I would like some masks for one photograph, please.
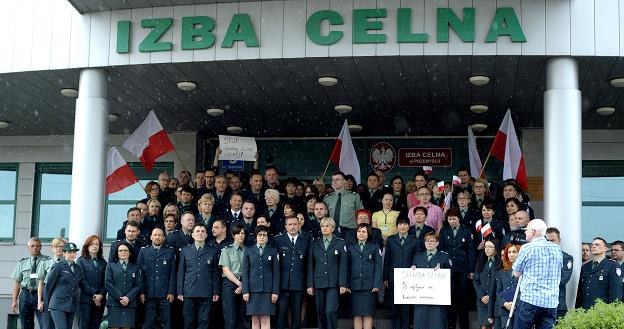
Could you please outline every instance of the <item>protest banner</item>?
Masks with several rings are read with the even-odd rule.
[[[218,160],[233,160],[254,161],[256,160],[257,148],[256,142],[254,137],[245,137],[235,136],[219,135],[219,140],[221,152]]]
[[[394,304],[440,305],[451,305],[450,282],[451,274],[449,269],[413,268],[394,268]]]

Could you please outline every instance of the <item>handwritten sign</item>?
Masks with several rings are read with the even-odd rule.
[[[233,160],[254,161],[256,160],[257,148],[255,138],[251,137],[230,136],[224,135],[219,135],[220,148],[222,152],[219,157],[219,160]]]
[[[436,305],[451,305],[450,280],[451,276],[450,269],[441,269],[419,268],[415,269],[407,268],[394,268],[394,304],[401,304]]]

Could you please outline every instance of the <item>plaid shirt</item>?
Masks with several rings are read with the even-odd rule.
[[[520,286],[521,300],[538,307],[549,308],[557,308],[559,300],[559,285],[561,277],[562,259],[562,253],[560,247],[556,244],[549,242],[543,237],[536,237],[529,243],[523,246],[516,260],[513,265],[513,271],[518,272],[522,272],[522,280]]]

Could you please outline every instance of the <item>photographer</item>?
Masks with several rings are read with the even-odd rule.
[[[525,233],[524,231],[528,225],[530,221],[530,216],[528,212],[523,210],[519,210],[513,215],[514,219],[509,222],[510,227],[510,231],[505,234],[502,240],[502,246],[505,246],[509,243],[515,243],[524,244],[528,241],[525,240]]]
[[[514,329],[528,329],[534,327],[538,329],[553,328],[555,324],[557,308],[559,301],[559,285],[561,277],[562,259],[561,249],[558,245],[546,240],[545,235],[547,227],[545,222],[539,218],[530,221],[525,230],[525,235],[528,243],[522,246],[516,261],[513,265],[514,276],[521,277],[519,287],[521,296],[515,314]]]

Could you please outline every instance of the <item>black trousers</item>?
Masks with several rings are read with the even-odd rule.
[[[26,329],[35,329],[34,319],[35,315],[40,326],[42,326],[44,322],[43,318],[42,313],[37,310],[38,303],[37,290],[29,290],[25,288],[21,288],[19,295],[19,307],[21,328]]]
[[[293,290],[281,290],[279,300],[278,299],[279,311],[278,324],[277,328],[280,329],[288,328],[297,329],[301,329],[301,309],[302,303],[303,291]],[[287,315],[289,306],[290,308],[291,320],[291,324],[289,327],[288,324]]]
[[[454,329],[458,320],[460,329],[469,329],[468,308],[468,302],[467,298],[469,293],[469,289],[473,287],[468,285],[468,273],[462,272],[451,272],[451,304],[448,308],[447,318],[448,320],[448,328]]]
[[[315,298],[318,315],[318,329],[337,329],[337,316],[339,301],[339,288],[320,288],[315,289]]]
[[[160,318],[160,328],[165,329],[170,329],[171,327],[170,315],[171,311],[170,303],[164,298],[146,298],[145,303],[145,321],[143,325],[143,329],[151,329],[156,328],[156,321],[158,315]]]
[[[185,329],[208,329],[208,327],[212,304],[212,298],[189,297],[185,297],[183,302],[184,324]]]
[[[104,305],[97,308],[93,302],[88,303],[84,302],[80,302],[78,308],[78,321],[80,329],[99,329],[103,319]]]

